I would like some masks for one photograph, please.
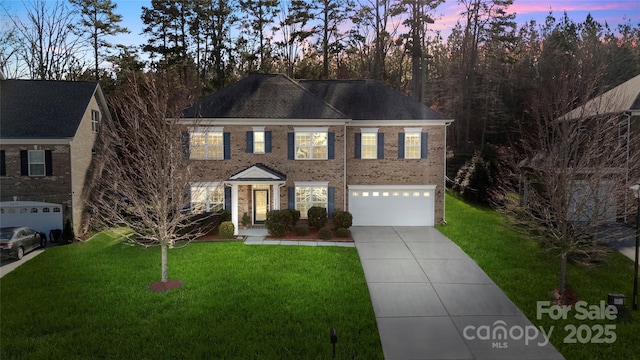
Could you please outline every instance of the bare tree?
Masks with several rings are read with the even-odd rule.
[[[57,80],[66,79],[70,73],[78,73],[77,69],[85,67],[83,57],[83,50],[81,38],[73,34],[72,27],[75,21],[74,14],[63,1],[25,0],[24,5],[26,9],[26,18],[22,19],[17,16],[10,16],[11,24],[15,38],[19,45],[18,55],[21,63],[27,70],[30,78],[45,80]]]
[[[573,68],[562,68],[538,87],[531,109],[532,123],[523,124],[524,145],[529,157],[520,164],[523,170],[522,212],[525,225],[560,256],[560,266],[558,291],[563,305],[566,301],[567,263],[568,258],[587,260],[603,255],[596,239],[603,226],[618,222],[625,210],[624,199],[629,193],[629,172],[637,174],[640,154],[629,149],[637,149],[640,138],[628,136],[630,117],[623,113],[624,92],[613,94],[609,93],[587,102],[592,95],[599,93],[596,85],[600,79],[598,75],[590,76],[581,75]]]
[[[110,105],[114,112],[114,122],[103,122],[100,132],[101,146],[97,167],[98,178],[92,190],[94,216],[100,226],[109,227],[126,226],[132,233],[130,240],[145,246],[159,245],[161,249],[161,282],[168,282],[167,251],[181,241],[190,241],[211,230],[199,224],[188,209],[190,185],[192,178],[191,165],[183,150],[181,126],[176,116],[182,108],[181,103],[166,78],[149,73],[130,78],[123,91],[115,95]]]

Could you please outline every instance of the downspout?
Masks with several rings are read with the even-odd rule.
[[[630,157],[630,149],[631,117],[631,112],[627,112],[627,141],[626,148],[627,146],[626,163],[626,176],[625,187],[628,187],[630,178],[629,170],[630,164],[629,165]],[[627,224],[629,219],[627,219],[629,208],[628,199],[629,195],[627,190],[623,193],[625,194],[624,205],[625,209],[624,216],[624,223]]]
[[[346,203],[348,194],[347,189],[347,159],[346,155],[347,149],[347,122],[345,121],[343,133],[343,189],[343,206],[342,210],[344,211],[348,211],[346,207]]]
[[[447,150],[447,129],[451,124],[451,122],[445,124],[444,131],[444,136],[443,159],[443,213],[443,224],[446,224],[446,186],[447,170],[446,172],[447,166],[446,158]]]

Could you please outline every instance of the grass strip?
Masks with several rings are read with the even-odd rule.
[[[446,199],[447,223],[437,228],[461,247],[488,275],[523,312],[535,325],[544,327],[547,331],[553,326],[554,330],[550,339],[553,344],[567,360],[588,359],[640,359],[640,322],[618,316],[618,320],[576,320],[578,313],[574,307],[568,312],[566,320],[555,320],[544,314],[538,318],[537,301],[554,301],[550,293],[558,287],[560,260],[555,254],[542,250],[537,242],[508,226],[501,215],[492,210],[470,205],[447,193]],[[596,266],[587,266],[577,263],[571,263],[568,268],[567,280],[570,287],[588,306],[599,306],[601,301],[606,301],[609,293],[627,294],[626,304],[630,310],[633,284],[633,262],[612,248],[604,262]],[[599,343],[597,334],[601,325],[615,325],[615,341],[611,343]],[[634,319],[640,319],[640,311],[630,311]],[[579,334],[571,335],[571,327],[581,329]]]
[[[183,280],[183,287],[164,293],[155,293],[145,288],[160,276],[160,254],[158,248],[144,248],[127,245],[118,240],[118,234],[102,233],[88,242],[51,248],[2,278],[0,285],[0,359],[149,359],[153,358],[252,359],[326,359],[331,357],[330,328],[335,327],[338,333],[337,355],[341,358],[374,359],[383,358],[376,322],[363,272],[355,249],[336,247],[248,246],[241,243],[196,243],[169,252],[169,278]]]

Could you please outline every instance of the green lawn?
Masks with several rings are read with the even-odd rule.
[[[574,309],[568,313],[567,320],[552,320],[545,313],[540,320],[536,319],[537,301],[551,301],[550,291],[557,288],[560,262],[554,254],[542,251],[536,242],[529,239],[505,225],[503,218],[493,211],[469,205],[447,194],[446,202],[447,224],[437,228],[459,245],[467,254],[471,256],[535,325],[542,326],[547,330],[554,325],[551,341],[558,350],[568,359],[640,359],[640,322],[636,321],[578,320],[574,318],[578,314]],[[599,305],[602,300],[607,301],[607,293],[621,293],[627,295],[626,303],[631,309],[631,297],[633,286],[633,262],[613,249],[604,264],[594,267],[587,267],[577,264],[570,264],[568,271],[568,284],[576,292],[580,299],[591,305]],[[581,343],[577,336],[571,337],[578,341],[574,344],[567,344],[563,341],[570,333],[564,328],[568,325],[583,326],[580,335],[582,340],[588,340],[588,333],[592,332],[591,339],[595,338],[597,330],[601,325],[615,325],[616,341],[610,344]],[[640,319],[640,311],[630,311],[635,320]]]
[[[196,243],[169,252],[169,278],[183,280],[184,287],[161,294],[155,293],[145,288],[160,277],[160,255],[158,247],[147,249],[125,245],[104,233],[87,242],[52,248],[0,279],[1,298],[0,359],[75,359],[104,358],[117,359],[190,358],[213,359],[233,358],[250,359],[327,359],[331,357],[330,328],[336,327],[339,338],[336,349],[339,358],[377,359],[383,357],[373,310],[357,253],[354,248],[277,246],[247,246],[241,243]]]

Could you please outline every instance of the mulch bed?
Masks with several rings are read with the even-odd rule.
[[[153,283],[147,287],[150,290],[158,293],[162,293],[178,288],[182,287],[183,283],[181,280],[169,280],[165,282],[159,281]]]
[[[317,229],[309,229],[309,234],[305,236],[298,235],[295,230],[289,232],[283,236],[277,237],[268,236],[264,239],[273,240],[281,240],[304,241],[325,241],[319,238]],[[341,238],[336,236],[334,231],[332,239],[326,241],[341,242],[353,242],[353,238],[350,236],[346,238]]]
[[[289,232],[283,236],[279,237],[274,237],[267,235],[264,239],[271,240],[279,240],[302,241],[323,241],[318,236],[318,231],[314,229],[309,229],[309,234],[305,236],[301,236],[297,234],[295,230]],[[216,232],[212,232],[212,233],[202,236],[195,240],[199,242],[221,242],[244,241],[244,236],[238,236],[242,239],[231,239],[221,238]],[[334,231],[332,239],[326,241],[341,242],[353,242],[353,238],[350,236],[346,238],[341,238],[336,236]]]

